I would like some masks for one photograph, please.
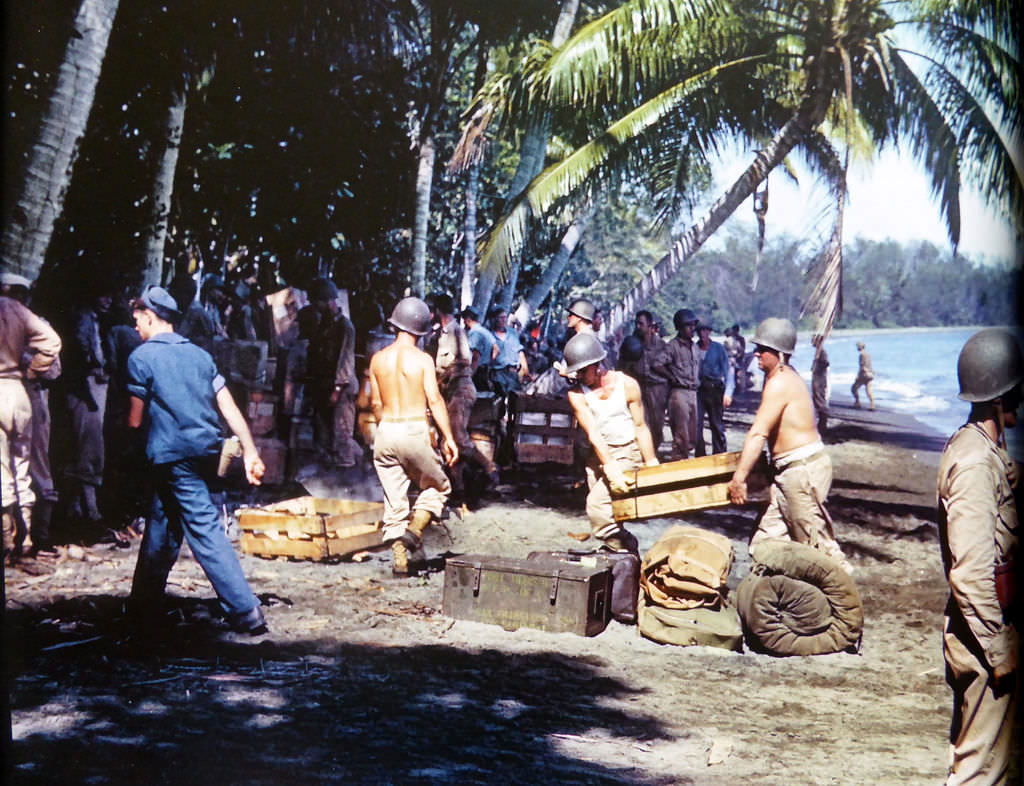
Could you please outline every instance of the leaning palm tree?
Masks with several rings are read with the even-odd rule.
[[[959,196],[962,183],[972,183],[988,201],[1013,217],[1019,216],[1024,188],[1009,151],[1021,132],[1015,15],[1018,3],[822,0],[633,0],[585,27],[558,50],[540,49],[519,73],[492,79],[472,106],[470,129],[457,154],[464,161],[479,155],[482,127],[490,123],[501,132],[520,127],[539,111],[566,122],[563,136],[583,135],[581,143],[569,156],[542,172],[493,228],[481,253],[481,266],[505,266],[539,230],[561,227],[606,187],[625,178],[642,180],[654,196],[660,219],[667,224],[677,220],[688,193],[725,141],[738,138],[757,150],[748,168],[696,223],[674,241],[669,254],[639,282],[609,318],[613,329],[679,268],[789,154],[799,153],[829,182],[834,199],[834,225],[819,262],[806,310],[819,316],[819,332],[827,333],[841,308],[842,230],[846,163],[856,129],[875,146],[901,145],[928,170],[953,247],[959,242]]]
[[[20,192],[5,216],[2,246],[3,266],[33,279],[37,277],[46,255],[56,222],[60,215],[81,139],[85,133],[119,0],[82,0],[78,5],[71,27],[71,35],[56,77],[54,89],[40,123],[38,135],[25,161]]]

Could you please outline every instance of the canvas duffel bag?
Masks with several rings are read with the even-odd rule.
[[[733,563],[734,551],[731,540],[720,534],[692,526],[678,525],[668,530],[646,553],[641,564],[640,586],[653,604],[667,608],[682,609],[718,606]]]
[[[635,624],[637,620],[637,604],[639,591],[640,562],[637,555],[625,552],[581,551],[535,551],[528,555],[527,560],[551,560],[579,565],[608,565],[612,574],[612,584],[610,606],[610,612],[613,619],[625,624]]]
[[[742,651],[743,633],[737,610],[723,602],[717,609],[706,608],[676,609],[661,607],[653,604],[641,594],[638,610],[638,630],[645,637],[657,642],[682,646],[709,646],[738,651]]]

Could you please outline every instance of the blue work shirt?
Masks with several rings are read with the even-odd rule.
[[[486,367],[491,365],[491,356],[492,348],[496,341],[495,337],[491,333],[488,329],[478,324],[468,331],[467,337],[471,351],[475,351],[479,353],[479,361],[478,365]]]
[[[704,355],[700,368],[700,377],[712,379],[725,385],[724,395],[732,397],[734,390],[734,374],[727,355],[723,346],[717,342],[711,341]]]
[[[135,349],[128,358],[128,392],[144,401],[147,432],[146,455],[155,465],[219,452],[221,443],[220,421],[215,396],[225,384],[210,354],[176,333],[159,333]]]
[[[495,341],[499,348],[499,352],[492,364],[496,368],[500,369],[509,366],[519,367],[519,354],[523,349],[519,335],[516,330],[509,328],[506,332],[505,340],[500,339],[497,335],[494,335]]]

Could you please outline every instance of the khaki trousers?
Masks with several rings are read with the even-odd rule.
[[[670,389],[667,383],[663,384],[649,385],[642,387],[642,398],[646,422],[650,431],[655,450],[656,452],[664,439],[664,424]]]
[[[585,467],[589,491],[586,502],[586,510],[590,523],[592,536],[603,540],[616,534],[623,528],[613,517],[611,495],[604,473],[595,453],[591,452]],[[638,445],[635,441],[626,445],[618,446],[608,446],[619,468],[625,473],[633,472],[643,466],[643,459]]]
[[[697,391],[683,388],[672,388],[668,402],[670,424],[673,438],[672,453],[672,458],[676,460],[689,458],[695,446],[698,426],[697,413]]]
[[[410,482],[421,489],[412,509],[429,511],[435,518],[439,519],[452,488],[440,458],[432,446],[426,421],[390,422],[386,420],[379,424],[374,444],[374,466],[383,490],[385,510],[383,519],[385,540],[392,540],[403,535],[411,513],[408,495]]]
[[[950,733],[950,767],[947,786],[1007,784],[1017,700],[1014,693],[995,694],[990,671],[978,653],[979,648],[964,620],[958,615],[945,617],[943,640],[943,652],[946,663],[946,679],[954,693],[954,707]],[[1021,680],[1018,666],[1017,685]]]
[[[452,382],[445,392],[445,398],[450,424],[460,455],[460,463],[464,461],[473,463],[482,468],[484,472],[490,473],[496,470],[496,465],[479,451],[468,432],[468,424],[477,395],[475,386],[470,377],[460,377]]]
[[[835,537],[831,520],[824,506],[832,481],[832,464],[828,454],[823,451],[803,461],[791,464],[775,474],[770,490],[770,501],[749,544],[752,552],[758,543],[770,539],[785,539],[810,545],[847,566],[846,560]]]
[[[0,481],[2,485],[2,508],[16,506],[22,508],[30,508],[36,499],[31,487],[30,462],[32,442],[32,409],[25,387],[20,379],[0,379],[0,464]]]

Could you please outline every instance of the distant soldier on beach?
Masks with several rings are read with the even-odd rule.
[[[800,375],[788,363],[796,343],[796,329],[788,319],[768,318],[758,326],[754,339],[758,367],[764,374],[762,400],[744,442],[740,459],[728,488],[730,500],[739,506],[747,500],[747,480],[767,441],[774,472],[769,505],[761,517],[749,545],[752,552],[765,540],[782,539],[805,543],[820,550],[837,561],[848,574],[854,572],[835,538],[831,518],[825,506],[832,480],[832,464],[816,429],[811,397]]]
[[[949,440],[940,459],[937,490],[939,531],[944,568],[951,590],[945,611],[943,645],[947,679],[955,698],[950,734],[951,755],[948,784],[1006,784],[1013,744],[1022,600],[1015,596],[1015,563],[1019,564],[1018,523],[1014,492],[1019,480],[1017,465],[1007,454],[1004,429],[1016,426],[1024,369],[1024,361],[1014,336],[1004,329],[986,329],[974,335],[961,350],[957,367],[961,399],[972,402],[968,421]]]
[[[392,542],[394,575],[407,576],[410,569],[409,555],[420,548],[422,534],[431,523],[440,518],[451,490],[451,484],[431,443],[427,414],[428,408],[443,439],[441,447],[448,465],[453,467],[459,458],[459,450],[451,428],[446,407],[438,387],[434,359],[417,347],[417,340],[431,329],[429,306],[419,298],[407,297],[397,303],[388,322],[398,330],[395,342],[374,354],[369,364],[373,412],[379,424],[374,442],[374,465],[383,490],[385,540]],[[410,514],[409,484],[414,483],[421,489]]]
[[[830,365],[827,353],[824,347],[824,335],[815,335],[812,339],[812,344],[816,350],[812,364],[812,399],[817,418],[818,433],[822,436],[826,434],[829,411],[829,385],[828,370]]]
[[[859,367],[857,376],[851,388],[851,392],[854,399],[854,408],[860,408],[860,403],[858,395],[859,388],[863,386],[869,400],[871,410],[875,410],[875,404],[871,387],[871,382],[875,376],[873,370],[870,356],[866,351],[864,342],[857,342],[857,348],[859,352]]]

